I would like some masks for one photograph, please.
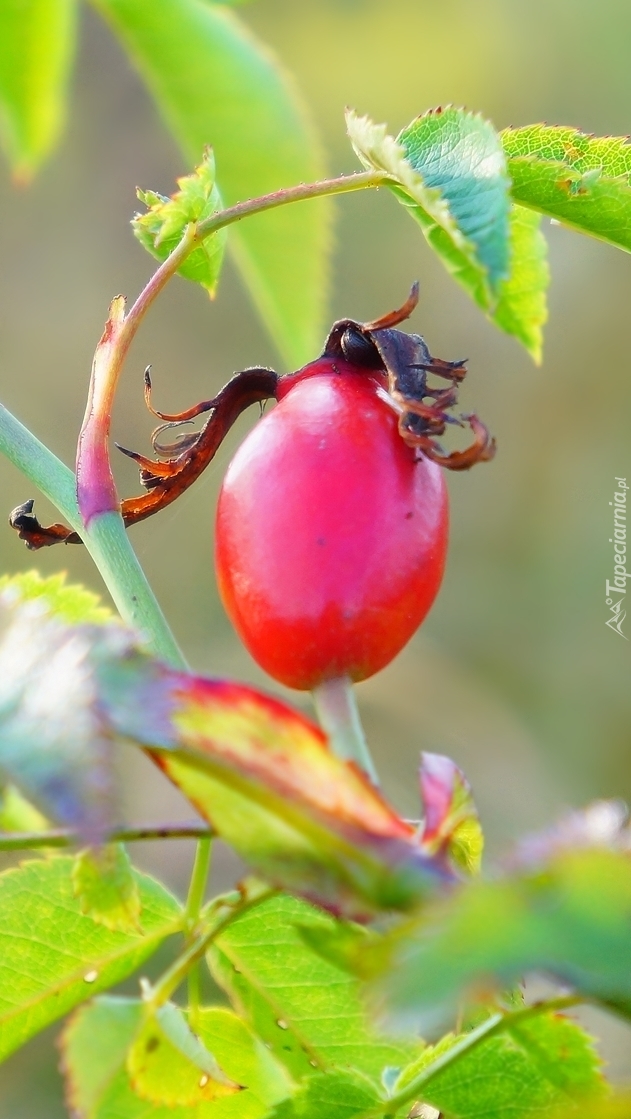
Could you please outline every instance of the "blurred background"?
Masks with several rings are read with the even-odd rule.
[[[449,480],[452,503],[451,549],[443,589],[424,627],[389,669],[359,687],[359,703],[386,791],[404,814],[417,815],[416,768],[420,749],[449,753],[466,769],[481,811],[491,857],[498,856],[513,837],[551,821],[563,808],[600,796],[631,797],[629,643],[606,627],[605,580],[612,575],[610,504],[616,476],[631,478],[630,261],[622,252],[544,221],[553,272],[544,362],[537,370],[516,344],[490,326],[443,270],[402,208],[386,193],[365,192],[338,201],[331,317],[372,318],[402,303],[414,278],[421,282],[421,301],[411,323],[441,358],[470,358],[463,403],[479,412],[498,439],[496,461]],[[357,165],[344,134],[345,104],[388,124],[393,133],[425,108],[451,102],[484,112],[498,128],[544,120],[602,134],[624,134],[631,129],[631,7],[622,0],[533,0],[527,6],[506,0],[300,0],[257,0],[239,13],[293,71],[323,137],[330,173],[353,171]],[[0,399],[65,461],[72,464],[93,352],[111,298],[121,291],[133,299],[153,267],[130,233],[136,183],[168,193],[185,166],[142,87],[105,27],[86,8],[69,125],[61,148],[29,190],[14,190],[5,169],[0,179]],[[156,406],[172,412],[213,394],[235,370],[256,363],[283,367],[257,320],[232,267],[227,267],[214,305],[192,285],[176,279],[149,317],[129,358],[117,405],[113,434],[121,444],[145,450],[152,425],[142,401],[142,371],[152,362]],[[216,492],[233,449],[256,418],[255,409],[239,423],[203,479],[175,506],[133,531],[133,545],[194,668],[256,683],[278,693],[242,649],[219,604],[213,574],[213,521]],[[64,1114],[54,1052],[46,1035],[0,1068],[0,1119],[53,1119]],[[131,821],[190,818],[190,810],[143,758],[124,753],[124,819]],[[29,554],[8,528],[0,533],[0,570],[60,570],[100,591],[100,579],[80,546]],[[138,862],[184,892],[193,852],[187,843],[135,847]],[[614,1077],[631,1079],[631,1033],[592,1014]],[[0,460],[0,507],[6,511],[35,493],[14,468]],[[224,850],[217,859],[214,883],[219,888],[235,873],[236,861]],[[136,471],[121,456],[117,468],[122,493],[138,492]],[[57,519],[54,510],[38,498],[39,517]]]

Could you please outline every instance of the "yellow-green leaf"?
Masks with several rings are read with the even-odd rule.
[[[138,886],[128,854],[122,844],[109,844],[102,847],[85,849],[76,856],[73,872],[73,885],[83,913],[87,914],[107,928],[127,932],[140,932],[141,900]]]

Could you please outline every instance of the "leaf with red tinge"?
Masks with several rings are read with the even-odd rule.
[[[117,625],[68,627],[50,618],[29,619],[28,608],[13,620],[16,635],[27,625],[20,644],[31,651],[21,661],[13,656],[15,641],[0,649],[0,661],[10,662],[15,683],[5,705],[0,684],[0,761],[29,794],[37,793],[54,816],[77,827],[103,829],[107,817],[99,801],[89,797],[91,786],[99,778],[100,744],[117,737],[143,745],[172,780],[242,857],[272,882],[348,916],[363,919],[381,910],[410,908],[451,875],[445,865],[420,851],[413,828],[398,817],[359,769],[333,755],[321,731],[297,712],[253,689],[228,682],[195,677],[156,662],[137,646],[134,636]],[[50,685],[42,690],[37,672],[52,673]]]
[[[483,834],[469,783],[460,768],[447,756],[424,752],[421,756],[420,787],[424,810],[424,819],[419,841],[421,849],[430,856],[445,856],[457,867],[471,873],[479,871],[483,846]]]
[[[416,903],[449,874],[441,865],[418,850],[413,829],[398,817],[359,769],[331,754],[323,732],[297,712],[247,686],[189,676],[138,654],[134,658],[102,665],[99,674],[102,703],[116,731],[152,749],[163,770],[242,857],[272,881],[345,914],[361,919],[381,909],[404,909]]]

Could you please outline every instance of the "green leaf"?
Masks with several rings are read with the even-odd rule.
[[[305,942],[301,934],[303,928],[333,930],[335,921],[298,899],[283,894],[264,902],[239,918],[219,937],[208,953],[209,966],[216,980],[226,991],[236,1009],[296,1079],[313,1074],[314,1068],[324,1070],[335,1068],[358,1070],[378,1083],[384,1066],[403,1066],[417,1049],[416,1043],[397,1040],[378,1034],[369,1023],[362,1001],[358,981],[314,952]]]
[[[401,131],[397,139],[405,154],[406,160],[429,188],[437,190],[445,201],[464,243],[454,247],[462,249],[475,267],[481,267],[487,275],[491,292],[495,291],[499,281],[507,275],[509,251],[508,244],[509,180],[500,140],[492,125],[480,115],[450,106],[446,108],[427,112]]]
[[[268,52],[231,11],[195,0],[161,0],[160,4],[147,4],[145,0],[93,0],[94,4],[119,37],[148,85],[162,114],[188,160],[197,161],[206,145],[212,145],[217,162],[220,192],[227,205],[304,181],[322,178],[323,166],[319,145],[304,108],[291,83]],[[330,207],[325,199],[286,207],[244,221],[231,231],[230,248],[260,315],[290,366],[306,362],[318,349],[322,330],[327,271]]]
[[[240,1090],[238,1085],[225,1076],[213,1055],[190,1028],[181,1010],[172,1003],[166,1003],[144,1021],[127,1054],[127,1070],[132,1088],[137,1095],[154,1103],[170,1107],[189,1106],[234,1094]]]
[[[113,996],[102,996],[81,1007],[69,1020],[62,1034],[62,1066],[66,1081],[66,1097],[70,1110],[83,1118],[98,1115],[99,1105],[110,1084],[123,1070],[127,1053],[140,1027],[144,1010],[143,1001]]]
[[[188,224],[202,221],[221,208],[221,200],[215,184],[215,170],[213,152],[208,149],[202,162],[192,174],[178,179],[179,190],[169,198],[151,191],[138,190],[138,197],[148,208],[147,213],[137,215],[132,222],[134,234],[143,246],[159,260],[163,261],[180,242]],[[222,264],[226,238],[225,229],[207,237],[186,259],[178,270],[178,274],[200,284],[213,296],[216,289]]]
[[[443,1022],[466,990],[494,977],[499,987],[507,987],[531,971],[546,972],[588,996],[631,1017],[631,863],[626,853],[595,848],[557,854],[534,870],[528,868],[511,877],[492,881],[474,880],[402,926],[367,952],[373,955],[372,966],[381,976],[376,983],[380,1000],[387,1005],[396,1024],[428,1030]]]
[[[73,870],[73,883],[75,894],[79,901],[82,913],[87,914],[108,929],[129,932],[140,931],[141,902],[139,889],[128,854],[122,844],[110,844],[97,848],[89,848],[77,854]]]
[[[65,119],[67,86],[75,48],[77,9],[77,0],[2,0],[0,7],[0,137],[16,178],[23,182],[30,180],[58,140]]]
[[[352,111],[347,114],[347,128],[354,148],[365,167],[386,171],[390,179],[386,182],[421,227],[426,238],[448,270],[494,323],[521,341],[537,362],[541,356],[541,328],[546,317],[545,294],[548,282],[544,242],[533,221],[518,207],[511,207],[509,192],[510,182],[500,139],[491,125],[479,115],[450,107],[428,112],[404,129],[396,139],[388,135],[385,125],[374,125],[367,117],[359,118]]]
[[[111,611],[102,605],[100,597],[79,584],[67,584],[65,571],[44,578],[36,570],[0,577],[0,593],[4,601],[37,602],[50,614],[69,624],[85,623],[94,624],[103,624],[115,619]]]
[[[226,1112],[238,1116],[257,1116],[289,1094],[292,1083],[282,1063],[278,1061],[263,1042],[233,1011],[226,1008],[214,1007],[201,1009],[199,1017],[199,1032],[206,1045],[212,1050],[227,1076],[247,1089],[226,1106]],[[237,1099],[243,1110],[237,1110]]]
[[[626,137],[593,137],[570,128],[539,124],[519,129],[506,129],[501,136],[512,180],[512,194],[516,201],[584,232],[631,251],[631,147]]]
[[[422,1090],[422,1099],[447,1114],[463,1119],[524,1119],[554,1115],[559,1107],[572,1099],[583,1101],[603,1094],[605,1089],[600,1062],[591,1038],[575,1023],[560,1015],[547,1013],[529,1017],[508,1014],[499,1031],[436,1073]],[[450,1050],[461,1039],[450,1035],[435,1046],[426,1050],[419,1059],[403,1071],[394,1087],[395,1094],[411,1083],[417,1075]]]
[[[141,1024],[144,1008],[140,1001],[105,996],[77,1011],[65,1029],[62,1041],[63,1065],[66,1078],[68,1104],[84,1119],[139,1119],[150,1116],[154,1119],[235,1119],[261,1119],[276,1102],[288,1095],[292,1085],[286,1075],[263,1045],[233,1012],[225,1008],[203,1008],[199,1014],[198,1026],[200,1042],[215,1054],[221,1066],[234,1082],[242,1085],[242,1091],[234,1095],[195,1104],[163,1106],[140,1098],[133,1090],[125,1067],[127,1055]],[[198,1070],[196,1078],[198,1083],[202,1076]]]
[[[624,1093],[613,1097],[590,1102],[588,1115],[590,1119],[627,1119],[631,1113],[631,1095]],[[562,1108],[554,1113],[554,1119],[574,1119],[577,1111],[573,1105],[568,1108]]]
[[[181,923],[181,907],[161,885],[148,876],[134,872],[142,904],[143,930],[137,933],[112,932],[82,913],[73,888],[73,858],[57,857],[41,861],[29,861],[0,875],[0,910],[2,917],[0,932],[0,1059],[6,1056],[43,1028],[98,991],[106,989],[134,972],[156,949],[163,939],[178,929]]]
[[[305,1080],[296,1094],[289,1099],[283,1101],[269,1113],[268,1119],[340,1119],[351,1119],[355,1116],[361,1116],[378,1105],[381,1099],[369,1081],[355,1073],[336,1071],[332,1073],[311,1076]]]
[[[499,285],[499,299],[493,315],[493,320],[499,327],[520,340],[538,365],[542,361],[543,326],[547,320],[547,302],[546,295],[550,277],[547,255],[547,242],[540,228],[541,216],[535,212],[517,204],[512,205],[510,219],[511,275]]]
[[[444,110],[432,110],[413,122],[394,139],[387,134],[386,126],[373,124],[367,117],[359,118],[352,112],[347,112],[347,128],[354,148],[365,167],[388,172],[395,194],[419,223],[427,239],[448,269],[483,309],[488,310],[495,304],[499,281],[509,273],[508,217],[510,204],[508,175],[500,141],[491,125],[478,115],[450,107]]]

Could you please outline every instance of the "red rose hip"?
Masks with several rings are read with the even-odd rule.
[[[275,679],[296,689],[311,689],[328,679],[345,676],[357,682],[388,664],[412,636],[430,609],[442,579],[446,552],[448,516],[446,487],[441,468],[407,444],[398,432],[398,418],[385,393],[383,378],[372,370],[325,357],[278,383],[278,404],[254,428],[237,451],[227,471],[218,501],[216,535],[216,567],[221,598],[234,625],[255,660]]]

